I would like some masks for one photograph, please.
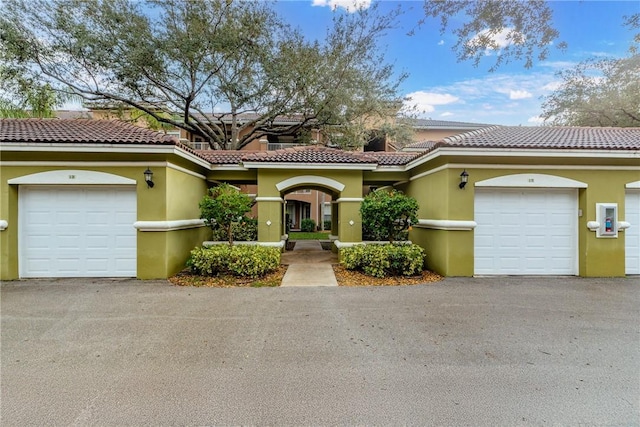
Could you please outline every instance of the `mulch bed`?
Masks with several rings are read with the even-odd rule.
[[[236,287],[279,287],[288,266],[281,265],[276,271],[257,279],[238,277],[231,275],[222,275],[213,277],[196,275],[192,273],[187,269],[170,278],[169,281],[175,285],[180,286],[211,287],[225,288]]]
[[[334,264],[333,269],[337,279],[339,286],[399,286],[423,284],[441,281],[443,277],[430,271],[423,271],[421,275],[413,276],[399,276],[380,278],[373,277],[359,272],[345,269],[342,265]]]
[[[234,287],[279,287],[283,277],[286,272],[287,266],[281,265],[276,271],[258,279],[242,278],[228,275],[213,277],[194,275],[188,270],[184,270],[168,280],[175,285],[180,286],[211,287],[227,288]],[[435,273],[428,271],[424,271],[421,275],[408,277],[402,276],[381,278],[377,278],[355,271],[350,271],[338,264],[334,264],[333,267],[339,286],[348,286],[352,287],[361,286],[399,286],[423,284],[440,281],[443,277]]]

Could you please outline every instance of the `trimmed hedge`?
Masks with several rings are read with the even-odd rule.
[[[221,274],[231,274],[236,276],[256,278],[276,270],[280,264],[280,249],[272,247],[239,245],[235,246],[221,244],[208,247],[200,247],[192,250],[187,265],[194,273],[203,275],[214,276]]]
[[[358,245],[351,247],[340,249],[340,255],[341,263],[347,270],[357,270],[374,277],[399,276],[410,276],[420,274],[424,267],[424,251],[420,246],[413,244],[409,245],[405,244],[374,244],[370,245]]]

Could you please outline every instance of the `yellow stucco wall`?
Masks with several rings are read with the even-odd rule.
[[[150,204],[145,206],[144,221],[168,221],[175,220],[196,219],[200,217],[199,203],[207,190],[207,185],[204,179],[181,171],[166,168],[158,171],[154,170],[154,178],[155,186],[150,189],[139,190],[138,204],[140,210],[141,198]],[[210,240],[211,230],[205,227],[179,230],[163,231],[138,231],[138,278],[144,279],[167,278],[183,269],[192,249],[202,244],[203,240]],[[139,213],[138,218],[144,217]]]
[[[618,238],[596,238],[596,234],[587,228],[587,222],[596,220],[596,203],[618,203],[619,220],[624,220],[625,184],[638,180],[640,173],[632,168],[599,168],[590,165],[583,170],[579,167],[539,168],[534,165],[530,168],[488,167],[475,168],[468,164],[464,168],[469,174],[469,182],[464,190],[460,190],[458,186],[463,168],[456,166],[446,167],[434,173],[417,178],[405,186],[407,194],[416,198],[420,204],[419,219],[455,220],[474,220],[474,183],[501,176],[532,173],[556,176],[586,183],[588,188],[578,190],[578,208],[583,213],[578,219],[578,252],[579,272],[580,276],[595,277],[625,276],[624,264],[625,242],[624,231],[618,233]],[[474,253],[473,231],[447,230],[437,230],[415,227],[410,234],[410,239],[425,248],[430,264],[435,271],[448,276],[473,276]]]
[[[208,170],[185,159],[168,154],[44,153],[3,153],[3,165],[0,169],[0,219],[8,222],[8,228],[0,233],[0,279],[6,280],[18,278],[18,185],[8,185],[8,179],[46,171],[75,169],[103,172],[131,179],[136,181],[138,221],[169,221],[199,218],[199,203],[207,188],[206,179],[239,183],[257,183],[257,197],[266,199],[258,202],[259,240],[265,242],[279,241],[284,229],[282,198],[286,192],[295,191],[295,187],[280,191],[275,186],[284,180],[304,175],[309,177],[298,188],[314,188],[315,177],[329,178],[345,185],[341,192],[322,185],[316,187],[332,195],[335,203],[332,210],[337,213],[333,232],[342,242],[360,242],[361,238],[360,200],[363,196],[363,184],[383,183],[392,176],[404,181],[409,173],[416,178],[396,187],[419,200],[418,218],[424,219],[474,221],[474,186],[477,182],[506,175],[531,173],[557,176],[586,183],[588,188],[578,190],[578,207],[583,214],[578,219],[578,252],[579,272],[580,276],[624,276],[625,231],[620,232],[618,239],[598,238],[585,224],[596,219],[596,203],[618,203],[619,220],[624,220],[625,184],[640,180],[637,159],[603,160],[605,167],[598,166],[599,159],[569,161],[543,158],[461,158],[451,165],[452,158],[440,157],[419,165],[408,172],[377,176],[375,172],[343,169],[261,169],[224,171]],[[138,278],[146,279],[167,277],[182,269],[191,249],[210,237],[210,229],[200,227],[182,230],[137,232]],[[409,238],[426,249],[428,267],[447,276],[472,276],[474,269],[474,230],[442,230],[414,227]],[[155,186],[147,189],[142,173],[149,164],[153,170]],[[469,182],[463,191],[458,188],[463,167],[469,174]],[[168,161],[177,166],[169,168]]]
[[[7,221],[9,225],[6,230],[0,232],[0,280],[9,280],[18,278],[18,226],[19,218],[18,211],[19,185],[8,185],[8,180],[37,173],[61,170],[82,170],[102,172],[135,180],[137,199],[137,221],[160,221],[194,219],[199,219],[199,210],[198,203],[206,191],[206,182],[203,178],[164,166],[152,166],[154,187],[148,189],[142,173],[147,167],[140,164],[129,166],[104,166],[100,164],[93,165],[89,162],[74,162],[66,160],[63,166],[43,166],[39,164],[14,166],[6,162],[0,170],[0,219]],[[208,229],[204,227],[191,229],[167,231],[137,232],[137,277],[141,279],[167,277],[183,268],[190,250],[207,238]],[[58,152],[53,158],[59,158],[62,164],[62,157]],[[3,156],[3,161],[7,162],[7,157]],[[75,154],[68,155],[73,159]],[[123,161],[118,163],[127,164]]]

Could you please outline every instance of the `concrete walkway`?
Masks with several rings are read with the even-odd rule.
[[[328,250],[323,250],[319,241],[311,240],[307,241],[301,240],[296,242],[294,250],[283,253],[281,257],[281,263],[289,266],[281,283],[281,287],[302,286],[306,287],[319,286],[338,286],[337,280],[333,271],[332,264],[337,263],[338,259],[336,254]]]

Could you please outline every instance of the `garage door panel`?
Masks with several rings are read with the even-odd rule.
[[[577,191],[572,189],[476,189],[475,200],[475,220],[477,224],[474,234],[475,265],[474,274],[502,274],[506,275],[529,274],[577,274]]]
[[[94,276],[115,277],[134,277],[136,273],[136,232],[132,224],[136,221],[136,196],[134,187],[82,186],[21,186],[19,190],[20,209],[19,242],[20,254],[19,265],[21,277],[90,277]]]

